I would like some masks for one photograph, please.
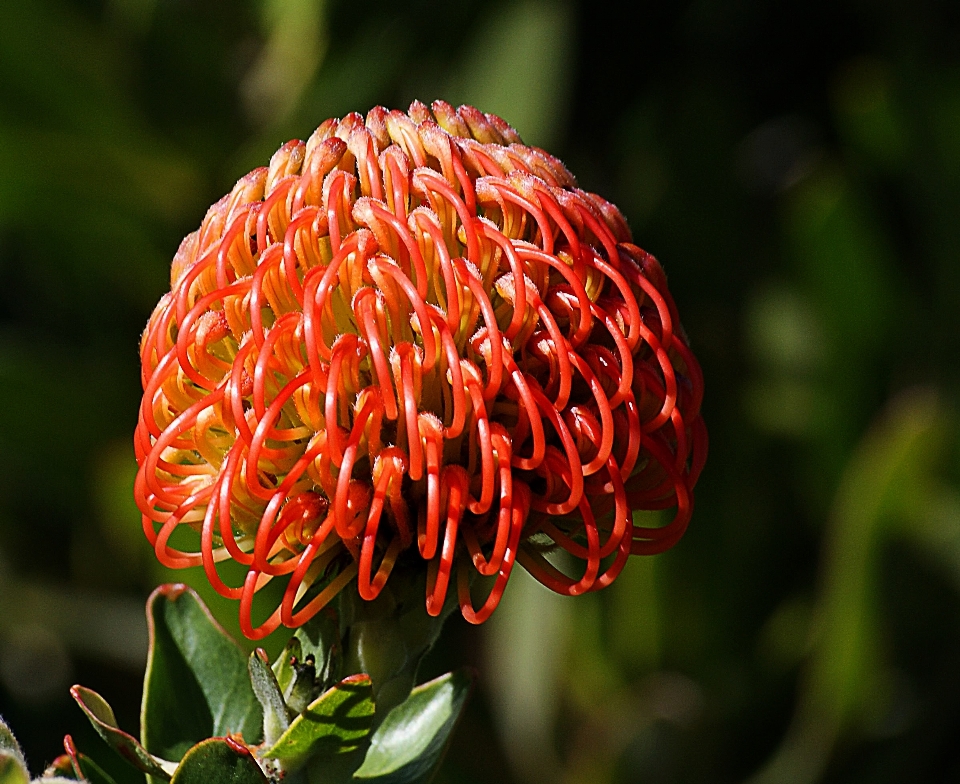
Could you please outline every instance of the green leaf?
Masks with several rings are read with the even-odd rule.
[[[273,671],[268,664],[266,653],[259,648],[250,654],[248,661],[250,679],[253,690],[263,709],[263,732],[264,744],[273,745],[291,723],[287,707]]]
[[[76,685],[71,688],[70,693],[87,716],[94,728],[107,744],[129,763],[149,774],[168,781],[176,767],[176,763],[155,756],[146,751],[137,740],[127,733],[119,729],[112,708],[98,693],[84,687]]]
[[[380,784],[410,784],[427,781],[439,765],[445,752],[452,732],[465,705],[473,684],[474,674],[465,670],[458,670],[415,688],[408,699],[391,711],[373,734],[370,746],[363,763],[353,776],[355,780],[374,781]]]
[[[303,657],[300,640],[296,637],[291,637],[272,670],[277,674],[278,684],[290,716],[294,716],[303,712],[326,688],[318,681],[314,654]],[[327,688],[333,684],[326,684]]]
[[[273,671],[286,704],[295,713],[301,713],[315,698],[339,681],[342,662],[342,648],[339,615],[335,609],[328,606],[295,632],[274,664]]]
[[[19,745],[9,727],[0,718],[0,784],[28,784],[30,779],[26,763]]]
[[[280,760],[286,771],[296,769],[309,758],[319,755],[329,756],[355,750],[369,734],[371,730],[374,712],[371,681],[368,675],[355,675],[347,678],[327,691],[310,704],[303,713],[296,717],[287,730],[271,748],[261,753],[262,757]]]
[[[305,624],[296,630],[294,637],[299,641],[303,660],[312,655],[314,658],[317,678],[320,682],[324,691],[339,680],[342,657],[342,650],[339,613],[332,607],[327,606]]]
[[[44,771],[42,775],[45,778],[71,778],[78,779],[72,760],[69,754],[62,754],[53,760]]]
[[[282,694],[286,697],[287,692],[296,679],[296,672],[292,663],[302,660],[302,652],[300,642],[294,635],[288,641],[272,667],[277,682]]]
[[[204,741],[192,747],[184,756],[170,784],[266,784],[266,778],[252,755],[243,745],[229,739],[213,738]]]
[[[77,760],[80,767],[83,779],[92,784],[116,784],[115,780],[90,758],[83,754],[78,753]]]
[[[113,778],[91,759],[78,751],[71,735],[66,735],[64,739],[64,746],[66,753],[57,759],[43,772],[43,778],[58,777],[88,782],[92,784],[116,784]]]
[[[245,653],[220,627],[195,592],[185,585],[162,585],[152,593],[147,604],[150,644],[141,713],[142,742],[151,753],[178,760],[195,744],[210,737],[239,733],[249,742],[259,742],[262,729],[262,711],[251,686]]]

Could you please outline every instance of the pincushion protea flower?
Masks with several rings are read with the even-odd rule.
[[[701,417],[702,375],[684,337],[660,264],[633,243],[625,221],[613,204],[582,190],[559,160],[522,142],[501,118],[437,101],[430,109],[416,101],[406,114],[381,108],[324,122],[307,142],[290,141],[209,210],[199,230],[185,238],[171,265],[171,291],[159,301],[141,341],[143,399],[136,436],[137,496],[145,531],[162,563],[173,568],[201,565],[218,593],[240,600],[241,628],[251,639],[304,623],[352,581],[365,601],[378,596],[399,559],[426,564],[426,610],[439,615],[455,572],[460,606],[466,620],[480,624],[495,610],[516,560],[548,588],[572,596],[611,584],[630,555],[658,553],[678,542],[688,524],[708,439]],[[254,624],[250,607],[255,592],[274,577],[287,580],[281,603],[264,622]],[[676,509],[671,523],[653,528],[633,525],[634,509]],[[495,578],[487,598],[476,608],[470,592],[470,570]],[[240,586],[226,585],[216,564],[228,558],[247,567]],[[571,578],[546,558],[559,547],[584,564]]]

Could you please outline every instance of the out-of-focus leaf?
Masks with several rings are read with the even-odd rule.
[[[414,689],[406,701],[392,710],[374,733],[362,766],[354,774],[355,779],[386,784],[410,784],[427,781],[440,764],[453,730],[465,705],[473,684],[473,674],[464,669],[440,677]]]
[[[94,415],[102,405],[106,411],[123,410],[121,364],[86,351],[45,342],[35,337],[28,342],[19,339],[6,330],[0,330],[0,468],[11,481],[26,481],[31,473],[51,464],[36,445],[28,425],[31,418],[44,417],[51,431],[61,434],[61,453],[56,455],[57,471],[64,473],[64,481],[46,490],[46,496],[61,503],[75,495],[81,485],[86,465],[83,459],[91,442],[96,440],[98,426],[105,429],[107,420]],[[63,395],[64,388],[71,389],[71,395]],[[6,595],[0,602],[8,604]]]
[[[897,171],[907,159],[909,139],[897,98],[898,85],[887,63],[875,58],[861,57],[848,64],[841,71],[833,96],[839,128],[850,145],[871,164],[888,171]]]
[[[817,613],[820,626],[810,683],[816,708],[844,727],[859,718],[864,700],[870,695],[873,662],[869,652],[877,650],[876,627],[873,566],[883,540],[891,534],[891,524],[903,517],[903,499],[917,498],[916,485],[925,486],[933,458],[942,447],[935,443],[940,436],[943,419],[938,399],[932,393],[917,391],[894,399],[884,417],[867,433],[847,467],[833,509],[825,543],[825,582]]]
[[[82,686],[73,686],[71,690],[71,694],[90,721],[94,728],[107,744],[128,762],[148,774],[164,779],[169,779],[176,767],[176,763],[152,755],[129,734],[119,729],[112,707],[97,693]]]
[[[327,34],[325,22],[325,0],[267,0],[262,3],[264,20],[269,36],[265,47],[245,80],[243,91],[250,114],[261,123],[274,122],[291,112],[321,63],[327,46]]]
[[[259,766],[250,753],[243,745],[229,739],[212,738],[195,745],[185,754],[170,784],[265,784],[266,779]]]
[[[926,488],[932,459],[943,446],[936,443],[942,436],[943,414],[936,396],[929,392],[914,392],[895,399],[886,413],[865,436],[846,467],[834,504],[826,537],[821,591],[815,611],[816,638],[798,712],[782,745],[767,765],[751,780],[752,784],[778,784],[785,781],[808,784],[818,780],[840,733],[862,726],[877,708],[877,694],[883,691],[882,659],[876,593],[876,563],[882,544],[905,514],[904,500],[917,498],[917,487]]]
[[[861,362],[882,343],[892,322],[891,244],[869,201],[838,167],[824,167],[823,171],[805,181],[791,197],[787,214],[788,230],[792,251],[809,283],[814,305],[825,321],[823,333],[828,342],[825,349],[843,362]]]
[[[350,676],[323,694],[307,707],[305,711],[295,719],[276,743],[260,756],[280,760],[287,770],[295,769],[310,757],[326,756],[355,750],[371,731],[374,712],[372,697],[372,685],[369,676],[361,674]]]
[[[508,119],[529,144],[550,147],[558,132],[565,105],[571,73],[569,55],[575,35],[573,9],[569,3],[525,0],[502,6],[492,6],[494,13],[468,47],[467,55],[455,73],[445,92],[450,101],[470,103]]]
[[[259,648],[250,654],[248,661],[249,673],[253,690],[263,709],[263,734],[264,744],[273,745],[288,727],[290,722],[287,707],[273,671],[267,663],[265,652]]]
[[[578,650],[570,639],[584,624],[583,612],[587,609],[581,601],[576,607],[540,584],[524,570],[516,570],[511,574],[510,586],[484,632],[487,658],[499,663],[487,680],[493,705],[503,732],[505,751],[522,776],[535,776],[544,781],[560,779],[562,775],[561,761],[552,742],[554,723],[558,714],[561,693],[557,687],[564,666],[562,652]],[[602,662],[590,661],[593,674],[603,666]],[[590,677],[592,688],[596,687],[598,678]],[[596,640],[592,645],[594,654],[600,644]],[[590,660],[589,654],[582,653],[583,660]],[[590,596],[578,597],[590,602]],[[577,677],[578,689],[583,687]]]
[[[21,749],[12,732],[6,724],[0,718],[0,784],[28,784],[30,778]]]
[[[150,646],[141,713],[143,744],[149,751],[178,760],[193,745],[209,737],[240,733],[248,742],[258,742],[262,728],[262,711],[250,684],[246,656],[237,644],[225,634],[194,591],[182,585],[164,585],[155,590],[148,601],[147,612],[150,629]]]

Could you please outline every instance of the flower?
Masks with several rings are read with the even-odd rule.
[[[694,485],[705,460],[707,437],[700,410],[704,380],[684,335],[659,262],[633,243],[625,221],[613,204],[580,189],[560,160],[524,144],[500,117],[438,101],[429,108],[416,101],[406,113],[381,108],[324,122],[306,142],[290,141],[209,210],[199,229],[185,238],[171,264],[171,291],[160,300],[141,339],[143,397],[135,440],[139,468],[135,491],[146,534],[163,564],[174,568],[201,565],[217,592],[240,601],[241,628],[250,639],[304,623],[351,582],[365,601],[377,597],[400,558],[427,568],[426,610],[439,615],[454,576],[462,613],[469,622],[482,623],[497,605],[516,561],[552,590],[571,596],[611,584],[630,555],[660,553],[681,539],[692,513]],[[279,606],[259,625],[250,617],[253,594],[274,577],[287,580]],[[633,510],[676,508],[672,521],[660,528],[634,525]],[[229,558],[247,568],[242,586],[227,585],[216,564]],[[489,596],[476,608],[471,596],[471,570],[493,578]],[[545,556],[559,547],[584,565],[569,577]]]

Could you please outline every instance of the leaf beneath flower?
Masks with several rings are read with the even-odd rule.
[[[147,750],[166,758],[179,759],[195,744],[210,737],[238,733],[251,743],[259,742],[262,730],[262,711],[250,683],[246,655],[216,622],[197,594],[184,585],[162,585],[152,593],[147,604],[150,643],[142,707],[142,741]]]
[[[275,743],[290,724],[290,716],[275,675],[266,660],[266,653],[259,648],[250,654],[248,661],[250,679],[253,690],[263,710],[263,733],[264,743],[270,745]]]
[[[113,711],[109,704],[96,692],[81,686],[73,686],[70,692],[97,732],[110,747],[129,763],[148,774],[168,781],[176,767],[176,763],[152,755],[133,737],[119,728]]]
[[[170,784],[266,784],[266,779],[259,766],[250,753],[241,744],[221,738],[212,738],[193,746],[184,756]]]
[[[334,608],[328,606],[302,626],[297,629],[294,636],[300,642],[302,659],[312,655],[315,660],[316,675],[325,690],[339,680],[342,655],[339,615]]]
[[[311,757],[329,756],[355,750],[370,733],[374,714],[371,680],[368,675],[354,675],[345,679],[312,702],[301,715],[297,716],[272,748],[260,754],[264,757],[280,760],[286,770],[294,769]]]
[[[116,784],[115,780],[88,756],[78,753],[77,759],[83,779],[90,784]]]
[[[69,778],[78,779],[74,767],[71,757],[67,754],[62,754],[53,760],[44,771],[42,775],[45,778]]]
[[[380,784],[410,784],[427,781],[441,762],[453,730],[461,714],[473,685],[474,675],[468,670],[458,670],[415,688],[408,699],[391,711],[374,733],[364,762],[354,775],[354,780],[373,782]]]

